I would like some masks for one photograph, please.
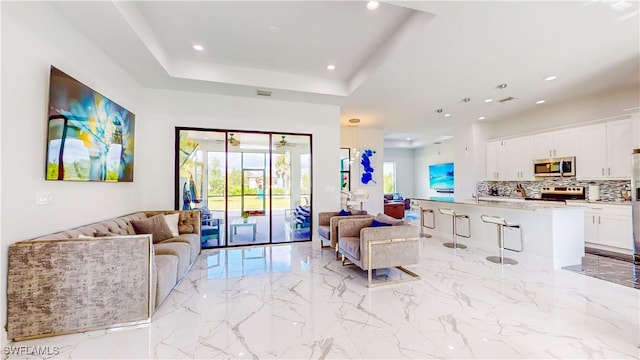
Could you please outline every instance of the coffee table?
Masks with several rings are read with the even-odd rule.
[[[237,227],[245,227],[247,226],[252,228],[252,241],[256,240],[256,218],[246,218],[246,222],[241,218],[237,219],[231,220],[230,227],[230,231],[229,242],[233,242],[234,237],[237,233]]]

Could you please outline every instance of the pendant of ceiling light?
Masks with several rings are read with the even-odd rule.
[[[369,1],[367,4],[367,9],[372,10],[376,10],[379,6],[379,2],[377,1]]]

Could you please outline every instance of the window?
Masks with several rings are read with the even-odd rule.
[[[384,193],[387,194],[396,193],[396,181],[395,166],[395,162],[383,162],[383,185]]]

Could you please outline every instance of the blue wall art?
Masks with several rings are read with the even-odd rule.
[[[360,164],[362,165],[361,184],[368,185],[377,184],[373,177],[375,171],[372,165],[372,161],[371,160],[372,156],[377,152],[371,149],[366,149],[362,152]]]

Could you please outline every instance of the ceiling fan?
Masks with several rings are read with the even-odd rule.
[[[287,147],[294,147],[298,145],[295,143],[288,142],[286,139],[286,136],[282,135],[284,136],[281,136],[281,140],[279,141],[275,144],[276,148]]]
[[[229,137],[227,140],[231,146],[239,146],[240,144],[240,140],[239,140],[234,137],[234,133],[229,133]],[[224,143],[224,140],[216,140],[217,143]]]

